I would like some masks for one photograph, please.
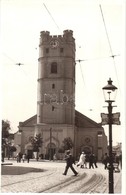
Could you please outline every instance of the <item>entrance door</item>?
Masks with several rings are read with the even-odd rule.
[[[56,149],[54,148],[49,148],[48,151],[48,155],[50,160],[53,160],[53,157],[56,152]]]
[[[52,143],[50,144],[52,145],[48,144],[47,149],[47,155],[49,160],[53,160],[53,157],[56,152],[56,147],[54,143]]]

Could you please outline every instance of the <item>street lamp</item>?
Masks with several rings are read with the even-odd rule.
[[[114,187],[113,170],[114,170],[113,163],[112,145],[112,124],[114,124],[114,118],[112,112],[112,107],[113,109],[112,102],[115,102],[116,93],[117,89],[118,88],[113,85],[112,84],[113,81],[109,77],[108,83],[105,87],[101,88],[103,89],[104,96],[105,98],[105,102],[109,103],[108,104],[108,112],[107,116],[106,114],[103,115],[106,115],[107,120],[106,124],[110,125],[109,126],[109,193],[114,193]],[[119,115],[118,116],[119,118]]]

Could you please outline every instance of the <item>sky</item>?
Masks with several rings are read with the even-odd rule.
[[[38,49],[40,34],[41,31],[50,31],[50,35],[62,35],[64,30],[68,29],[73,30],[73,34],[76,44],[76,60],[85,60],[80,62],[76,61],[76,94],[75,92],[76,109],[88,117],[97,122],[101,122],[101,113],[108,113],[107,109],[102,90],[102,88],[106,85],[109,78],[113,79],[113,83],[118,89],[116,98],[116,102],[112,104],[118,106],[113,108],[113,113],[120,112],[121,114],[120,120],[122,125],[113,125],[113,143],[115,146],[118,142],[122,142],[122,137],[124,137],[125,131],[124,114],[125,116],[124,106],[125,92],[125,76],[124,57],[125,49],[123,44],[125,35],[124,28],[125,1],[87,0],[22,0],[1,0],[1,54],[2,58],[1,75],[2,80],[1,91],[1,106],[2,110],[1,115],[2,119],[9,120],[11,123],[12,132],[17,132],[19,123],[24,121],[36,114],[37,110],[37,87],[38,65],[39,49]],[[106,135],[108,135],[108,125],[104,126]],[[20,66],[16,65],[16,63],[21,63],[24,65]],[[115,55],[114,59],[110,56]]]

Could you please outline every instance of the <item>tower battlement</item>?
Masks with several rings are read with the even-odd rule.
[[[65,30],[63,31],[64,35],[74,36],[73,35],[73,31],[71,30]]]
[[[45,35],[43,36],[48,35],[51,33],[48,31],[41,31],[41,33],[40,31],[41,35]]]
[[[50,35],[50,32],[48,31],[42,31],[40,32],[40,36],[42,40],[53,39],[51,38],[58,39],[63,39],[64,38],[68,40],[68,39],[72,40],[73,38],[73,31],[71,30],[64,30],[63,33],[63,35]]]

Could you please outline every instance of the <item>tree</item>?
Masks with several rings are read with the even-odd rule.
[[[10,122],[7,120],[2,120],[2,138],[8,138],[9,136]]]
[[[8,143],[8,148],[7,146],[8,150],[8,161],[11,156],[12,158],[13,152],[15,152],[17,150],[15,146],[13,145],[10,144],[12,143]]]
[[[8,138],[10,133],[9,132],[10,128],[11,130],[10,126],[10,122],[7,120],[2,120],[2,147],[4,147],[6,145],[7,139]]]
[[[36,136],[35,137],[31,137],[30,141],[33,147],[33,152],[37,152],[37,159],[38,161],[38,157],[39,147],[41,147],[43,142],[41,135],[42,134],[36,134]]]
[[[10,150],[11,152],[15,152],[17,150],[15,146],[10,146]]]
[[[5,148],[7,148],[8,140],[9,135],[11,134],[9,133],[10,127],[10,122],[7,120],[2,120],[2,141],[1,139],[2,143],[2,162],[4,162],[5,152]]]
[[[64,150],[69,150],[73,148],[73,143],[71,138],[69,137],[65,138],[64,138],[63,142],[63,146]]]

